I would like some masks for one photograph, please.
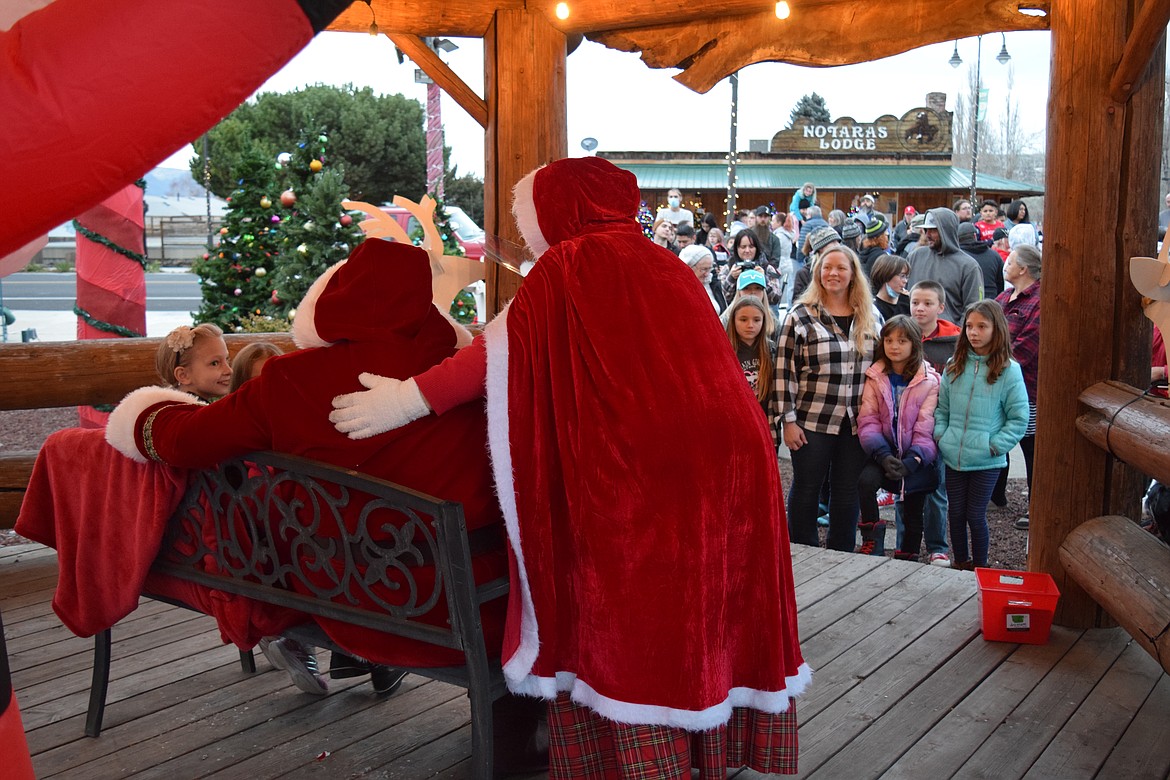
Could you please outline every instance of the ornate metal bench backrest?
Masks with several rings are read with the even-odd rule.
[[[216,589],[456,649],[466,650],[461,626],[479,632],[479,597],[471,577],[470,552],[461,504],[435,498],[356,472],[292,456],[259,451],[192,474],[189,488],[171,520],[154,570]],[[445,596],[450,616],[449,630],[416,621],[432,610]],[[415,567],[434,563],[434,577],[418,577]],[[496,583],[490,598],[500,594]]]

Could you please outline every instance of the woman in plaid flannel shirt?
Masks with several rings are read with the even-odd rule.
[[[819,489],[827,474],[831,475],[828,547],[840,551],[854,551],[859,507],[858,478],[867,458],[857,436],[857,421],[865,378],[881,322],[856,253],[841,246],[828,249],[813,262],[811,284],[786,318],[780,332],[777,362],[777,386],[780,406],[778,423],[782,428],[784,442],[791,452],[794,476],[789,493],[788,515],[791,541],[803,544],[819,546],[817,525]]]

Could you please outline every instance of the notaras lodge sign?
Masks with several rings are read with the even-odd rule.
[[[804,118],[798,119],[791,128],[779,131],[772,138],[769,151],[775,153],[824,155],[831,154],[872,157],[881,156],[949,158],[952,152],[951,113],[937,108],[919,107],[906,112],[901,118],[886,114],[869,123],[860,123],[850,117],[843,117],[829,123],[817,122]]]

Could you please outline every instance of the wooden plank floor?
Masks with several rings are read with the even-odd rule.
[[[891,560],[792,547],[804,655],[816,671],[813,687],[799,703],[802,777],[822,778],[1164,778],[1170,775],[1170,678],[1120,629],[1083,632],[1057,628],[1044,647],[985,642],[980,635],[975,575]],[[105,729],[98,740],[82,736],[93,644],[64,630],[50,607],[57,563],[53,551],[32,545],[0,549],[0,601],[16,690],[39,778],[193,778],[469,778],[470,733],[468,705],[460,689],[411,676],[395,696],[380,701],[363,682],[334,682],[332,695],[321,699],[301,693],[258,654],[258,675],[242,674],[234,648],[222,645],[212,620],[148,600],[115,628],[114,655]],[[732,775],[740,780],[759,777],[745,769]]]

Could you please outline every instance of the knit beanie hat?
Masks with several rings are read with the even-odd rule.
[[[875,239],[887,231],[887,225],[883,217],[877,214],[874,214],[865,230],[865,235],[867,239]]]

